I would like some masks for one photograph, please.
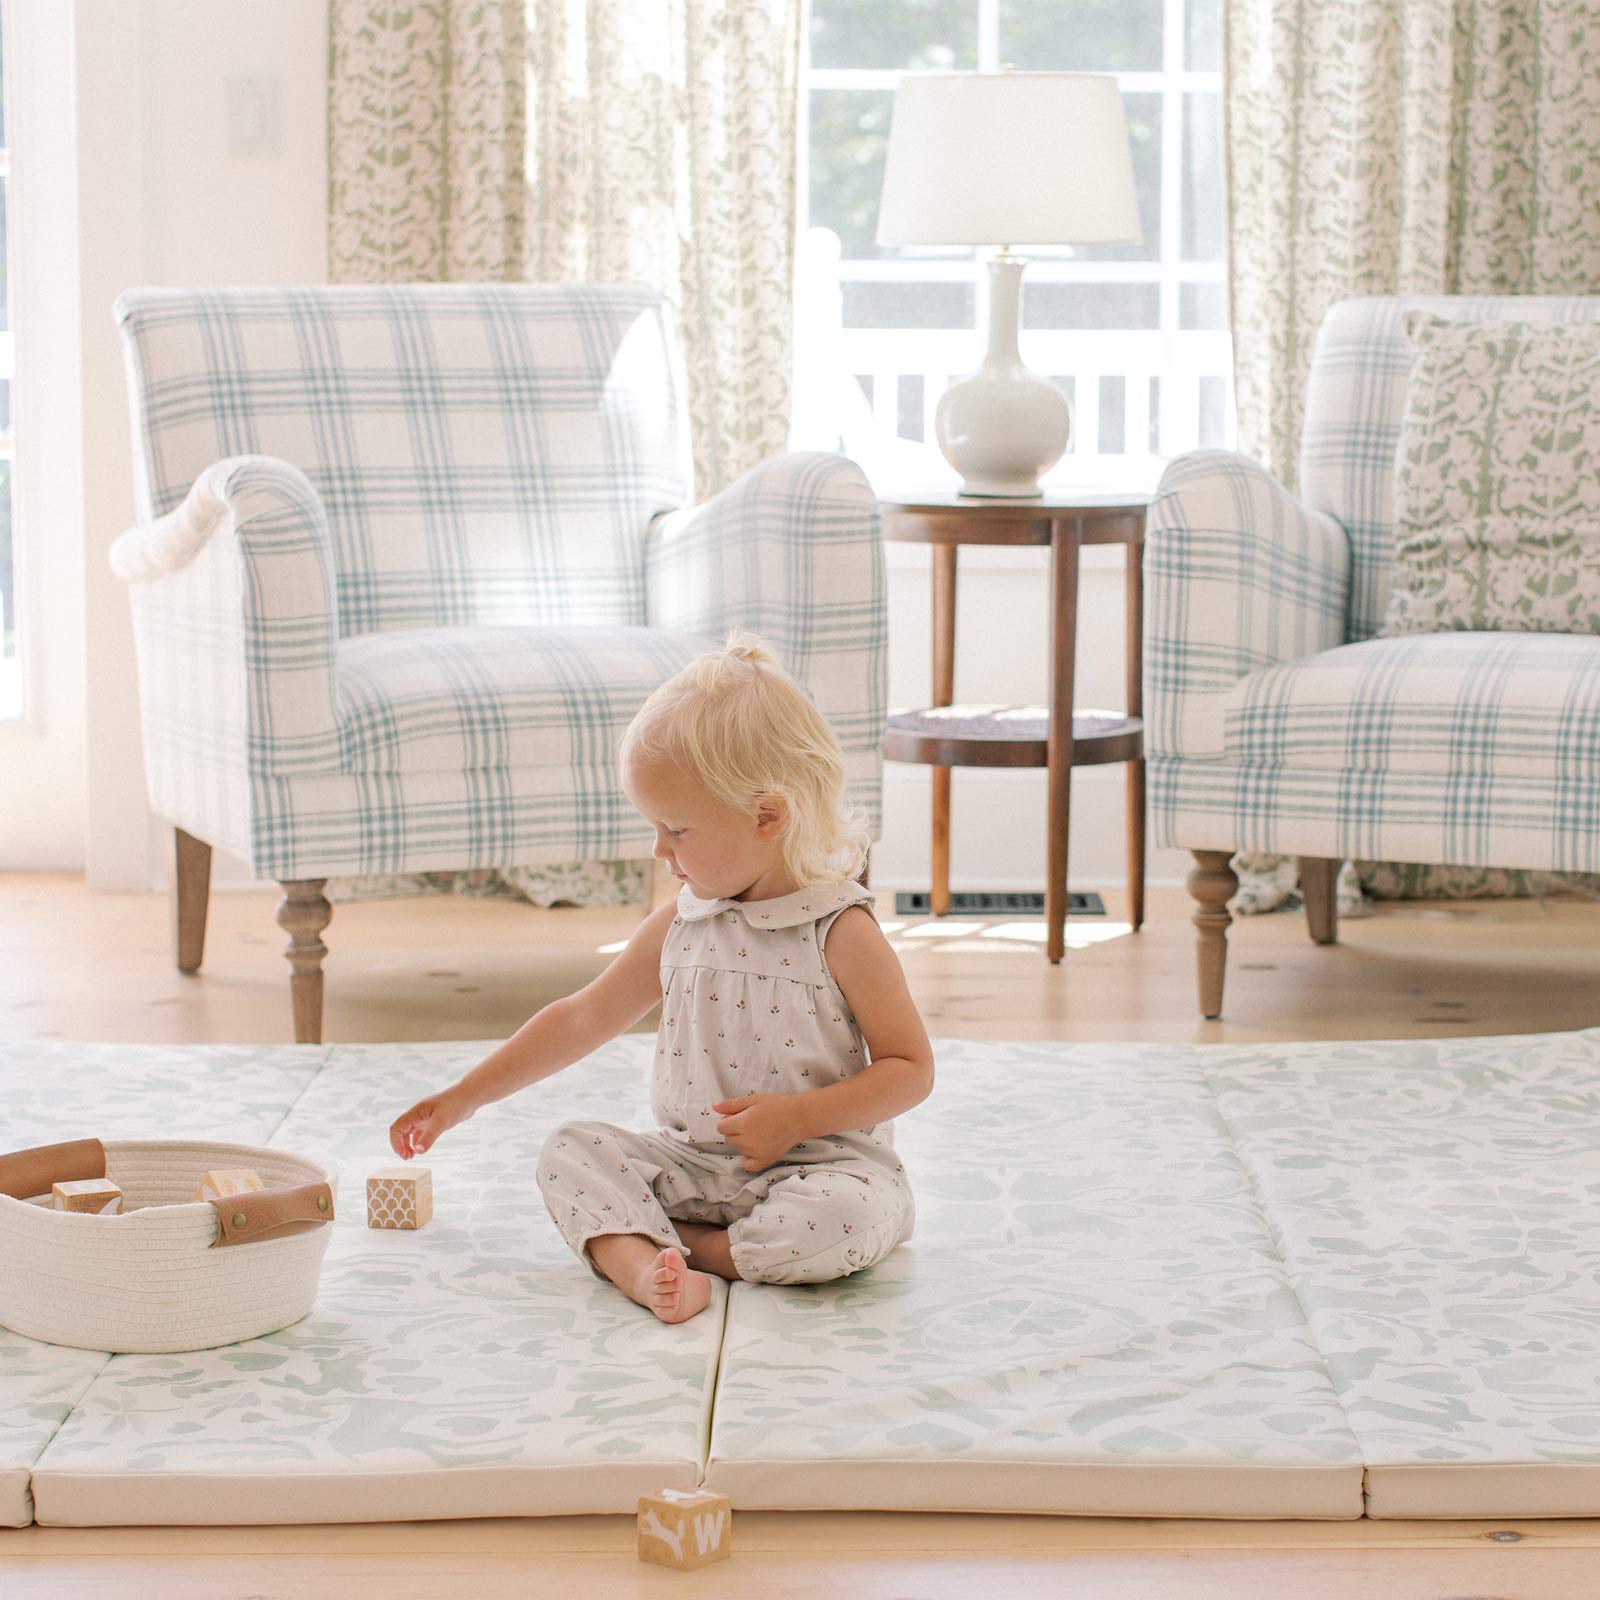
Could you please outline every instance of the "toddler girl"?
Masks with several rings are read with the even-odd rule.
[[[647,916],[616,960],[585,989],[546,1006],[456,1084],[400,1115],[389,1130],[393,1150],[407,1160],[482,1106],[564,1069],[663,1004],[652,1076],[653,1132],[582,1120],[556,1127],[540,1153],[536,1180],[558,1229],[588,1266],[665,1322],[685,1321],[709,1304],[710,1277],[787,1284],[827,1281],[872,1266],[913,1231],[914,1198],[892,1143],[891,1119],[922,1101],[933,1088],[932,1050],[896,957],[876,923],[869,892],[855,881],[865,857],[864,832],[845,816],[841,749],[826,721],[755,636],[736,633],[723,650],[697,659],[652,693],[625,733],[620,752],[624,790],[655,831],[654,853],[681,884],[678,897]]]

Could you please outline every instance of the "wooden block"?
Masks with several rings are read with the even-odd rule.
[[[367,1219],[369,1228],[415,1230],[431,1220],[433,1213],[432,1169],[410,1165],[385,1167],[370,1175],[367,1181]]]
[[[685,1491],[668,1488],[639,1498],[637,1514],[637,1552],[639,1560],[682,1570],[694,1570],[730,1556],[732,1549],[732,1514],[730,1497],[703,1489]]]
[[[54,1209],[68,1212],[100,1214],[122,1214],[123,1193],[117,1185],[106,1178],[55,1182],[52,1187],[52,1204]]]
[[[264,1186],[258,1174],[252,1169],[215,1169],[203,1175],[192,1196],[194,1201],[207,1201],[233,1194],[263,1190]]]

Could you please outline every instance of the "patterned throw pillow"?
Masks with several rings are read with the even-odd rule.
[[[1395,467],[1396,544],[1392,591],[1382,634],[1495,629],[1600,634],[1600,324],[1535,324],[1501,319],[1460,323],[1413,311],[1404,322],[1415,351]]]

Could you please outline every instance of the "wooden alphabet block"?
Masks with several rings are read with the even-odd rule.
[[[432,1169],[410,1165],[384,1167],[368,1177],[367,1184],[368,1227],[378,1229],[418,1229],[432,1219],[433,1212]]]
[[[75,1213],[121,1214],[124,1196],[120,1188],[112,1181],[101,1178],[55,1182],[52,1187],[53,1209]]]
[[[732,1549],[732,1517],[730,1497],[706,1490],[678,1490],[669,1488],[639,1498],[637,1516],[637,1552],[639,1560],[682,1570],[694,1570],[730,1556]]]
[[[203,1175],[192,1196],[194,1201],[209,1201],[233,1194],[264,1190],[264,1185],[258,1174],[252,1169],[215,1169]]]

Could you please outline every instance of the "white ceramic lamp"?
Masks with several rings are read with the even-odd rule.
[[[1040,493],[1039,480],[1066,452],[1070,421],[1065,395],[1022,363],[1018,349],[1020,286],[1025,260],[1010,251],[1017,244],[1134,243],[1142,238],[1122,99],[1115,79],[1104,75],[1008,71],[1000,73],[907,74],[898,89],[880,207],[877,242],[904,245],[1001,245],[1001,254],[991,259],[988,350],[980,368],[944,392],[934,422],[941,450],[963,478],[963,494],[1027,498]]]

